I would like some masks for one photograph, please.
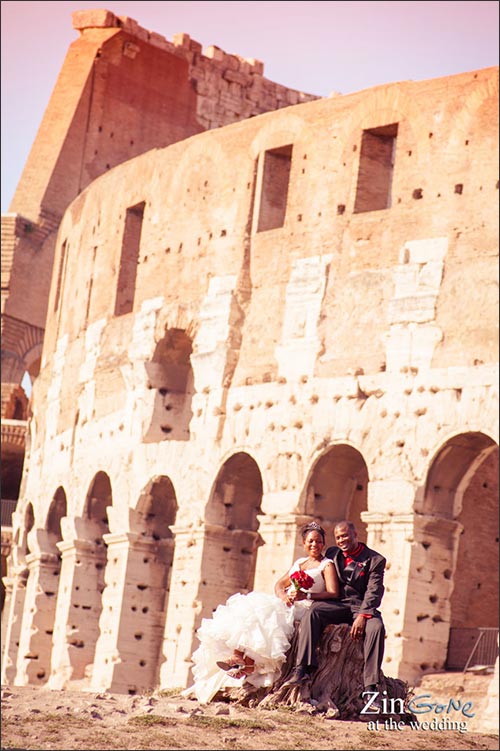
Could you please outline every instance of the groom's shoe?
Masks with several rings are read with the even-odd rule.
[[[295,667],[289,678],[281,686],[284,687],[299,685],[305,681],[308,677],[304,666],[300,665],[300,666]]]
[[[371,714],[381,714],[383,713],[381,700],[379,686],[374,684],[370,684],[363,689],[362,698],[364,705],[362,714],[368,715]]]

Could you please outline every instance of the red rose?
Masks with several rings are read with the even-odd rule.
[[[312,587],[314,583],[313,578],[304,571],[300,570],[294,572],[289,576],[296,590],[301,589],[308,589]]]

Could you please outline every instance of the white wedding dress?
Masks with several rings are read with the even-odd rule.
[[[296,621],[300,620],[306,609],[313,603],[309,600],[302,600],[289,607],[275,595],[253,591],[247,594],[238,593],[231,596],[224,605],[218,605],[211,618],[203,618],[197,633],[200,645],[192,654],[194,684],[182,692],[184,696],[195,695],[200,703],[208,703],[218,691],[225,687],[236,687],[247,681],[256,687],[271,686],[278,678],[288,650]],[[240,650],[255,661],[255,671],[244,678],[234,679],[216,665],[216,661],[226,661],[231,658],[234,649]],[[308,591],[319,592],[326,589],[322,571],[331,560],[324,557],[316,568],[307,568],[307,572],[315,582]],[[289,575],[300,569],[300,564],[306,561],[307,557],[297,559],[289,571]]]

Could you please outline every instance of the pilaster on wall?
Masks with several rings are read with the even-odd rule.
[[[92,689],[98,691],[106,690],[131,694],[155,688],[158,682],[158,663],[161,647],[168,582],[168,575],[172,558],[173,540],[148,540],[135,533],[104,534],[104,540],[108,548],[108,561],[105,574],[105,586],[102,602],[103,606],[99,624],[99,637],[97,641],[91,684]]]
[[[105,548],[89,540],[76,539],[56,543],[62,555],[59,592],[57,601],[50,675],[47,688],[59,690],[65,688],[69,682],[77,680],[90,683],[90,668],[94,661],[95,647],[98,635],[98,625],[101,608],[102,584],[99,586],[105,564]]]
[[[384,513],[377,511],[361,512],[362,521],[367,524],[367,546],[385,556],[387,561],[384,581],[385,591],[380,608],[386,629],[386,637],[384,657],[382,668],[387,675],[394,675],[395,668],[401,663],[406,637],[404,627],[408,594],[407,585],[410,570],[414,525],[414,513]],[[386,497],[391,498],[393,481],[386,483]],[[384,483],[378,483],[378,490],[383,494]]]
[[[193,636],[199,624],[203,605],[199,597],[199,591],[203,578],[202,566],[205,532],[204,525],[196,529],[179,525],[171,527],[175,540],[175,555],[172,568],[169,598],[171,605],[168,609],[162,647],[163,660],[160,670],[160,687],[164,689],[187,686],[191,667],[191,655],[197,645],[197,638]]]
[[[456,562],[458,539],[463,529],[462,525],[457,521],[429,515],[414,515],[414,539],[412,544],[407,579],[407,590],[403,624],[404,637],[399,664],[399,677],[409,681],[419,679],[423,673],[441,671],[445,666],[450,628],[450,597],[453,585],[453,575]]]
[[[29,571],[25,593],[25,601],[14,685],[21,686],[30,684],[35,685],[43,685],[48,680],[50,669],[50,660],[52,645],[52,636],[54,624],[57,592],[59,581],[58,577],[60,564],[59,557],[55,554],[40,553],[28,555],[26,559]]]
[[[287,572],[295,560],[304,554],[300,530],[302,526],[313,520],[313,517],[299,514],[285,514],[281,515],[259,515],[259,532],[265,543],[258,549],[254,591],[273,593],[277,580]],[[294,502],[296,502],[296,493],[287,493]],[[265,497],[262,504],[267,505]]]
[[[6,590],[5,596],[4,615],[6,627],[2,629],[2,663],[1,680],[2,684],[12,684],[15,678],[18,653],[18,646],[20,641],[22,620],[25,599],[28,570],[25,566],[11,570],[10,575],[3,579]]]

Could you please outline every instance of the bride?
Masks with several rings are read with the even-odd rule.
[[[231,596],[224,605],[218,605],[211,618],[203,618],[197,633],[200,645],[192,654],[194,684],[182,692],[184,696],[195,695],[200,703],[208,703],[218,691],[225,687],[237,687],[247,681],[256,687],[271,686],[279,676],[289,648],[295,622],[300,620],[307,607],[315,600],[335,599],[339,597],[339,581],[332,561],[324,557],[322,552],[325,546],[325,532],[319,524],[312,522],[303,527],[301,532],[305,556],[296,560],[288,571],[275,584],[274,595],[260,592],[238,593]]]

